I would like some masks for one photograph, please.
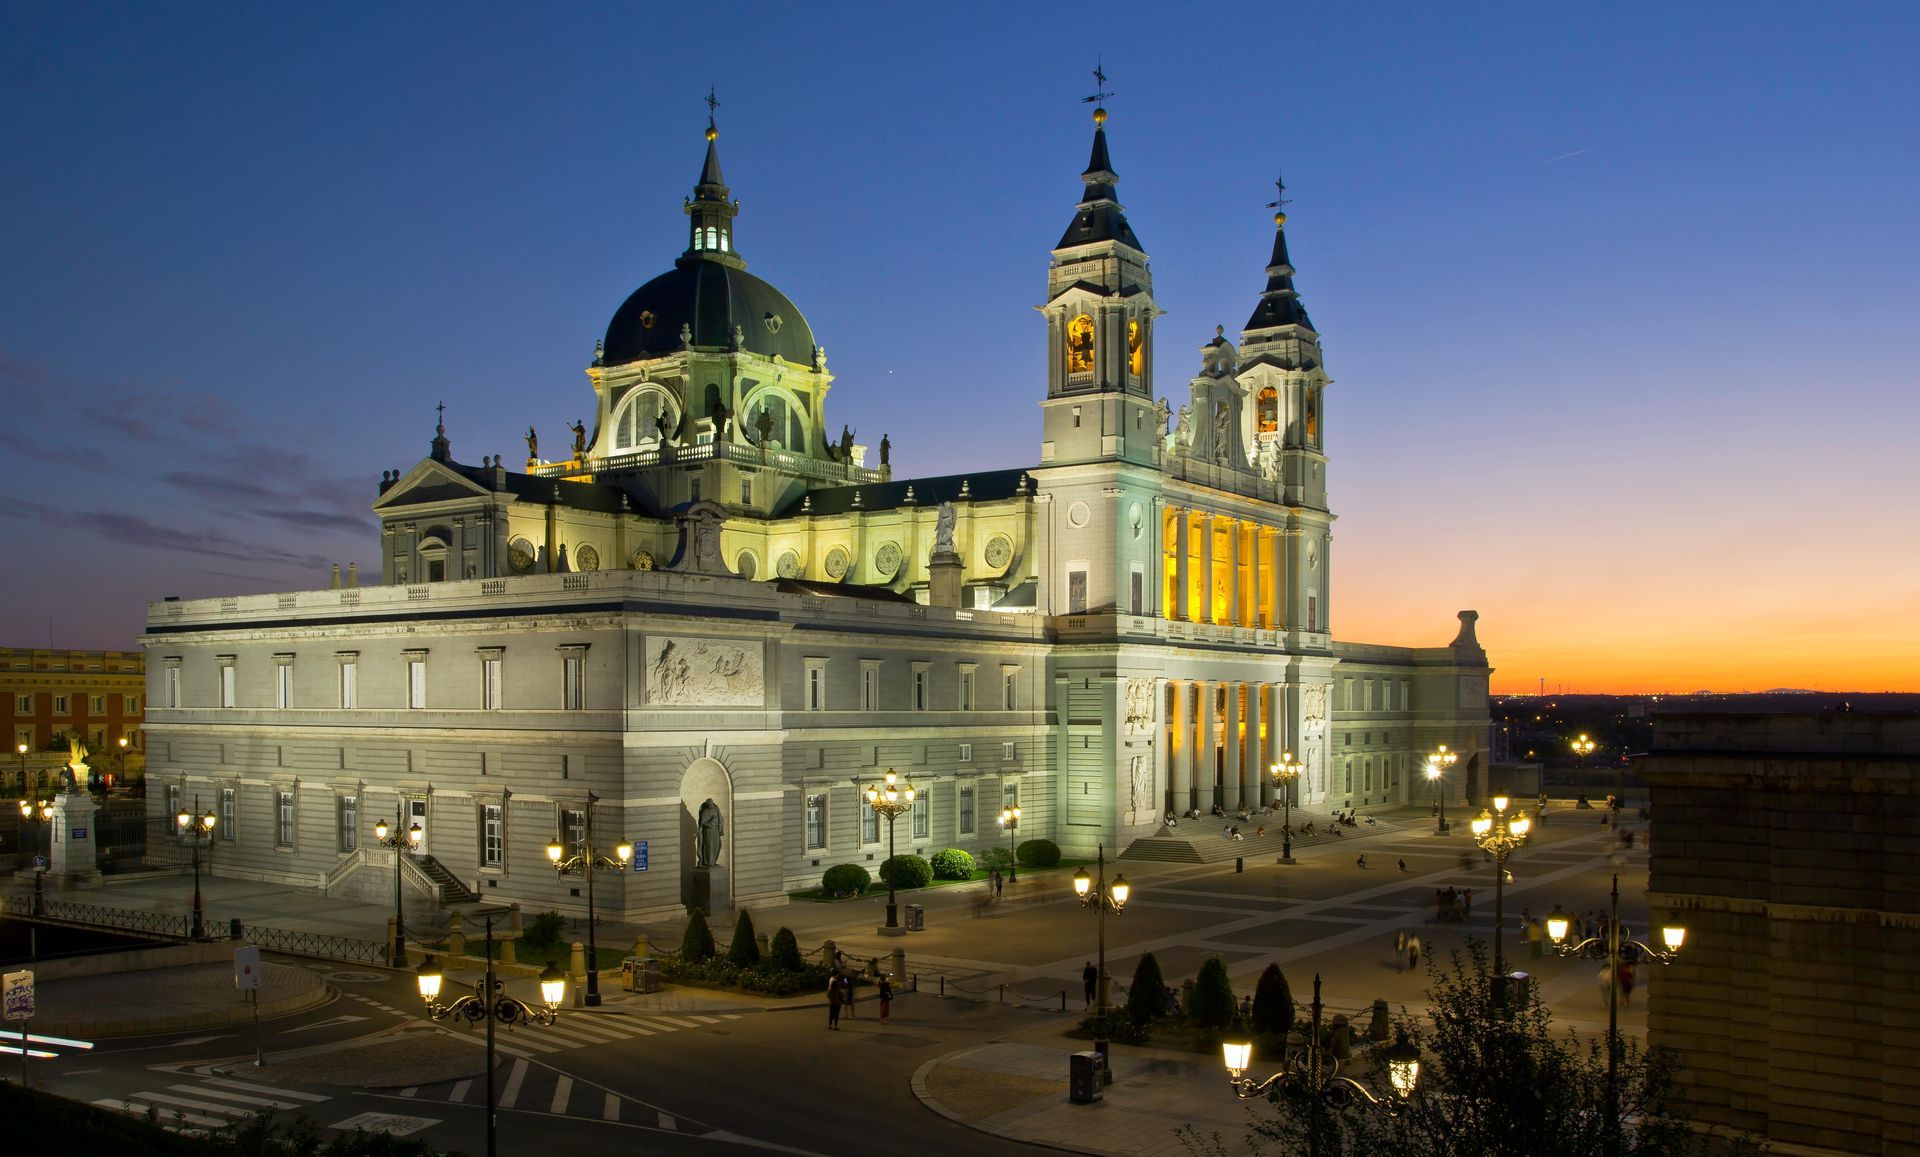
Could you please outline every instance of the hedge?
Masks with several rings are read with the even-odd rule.
[[[1057,844],[1048,839],[1034,839],[1021,842],[1017,849],[1018,862],[1022,866],[1038,869],[1051,868],[1059,864],[1062,857],[1061,851]]]
[[[911,889],[926,887],[933,878],[934,870],[926,858],[912,854],[903,854],[888,859],[881,864],[879,873],[882,881],[889,883],[896,889]]]
[[[823,873],[821,889],[825,894],[832,896],[847,894],[857,895],[865,891],[872,878],[864,866],[858,864],[846,863],[832,866]]]
[[[974,870],[974,857],[963,849],[953,848],[946,848],[934,853],[930,860],[934,878],[946,880],[970,880]]]

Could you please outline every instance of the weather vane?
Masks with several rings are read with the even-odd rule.
[[[1290,203],[1290,199],[1284,197],[1284,185],[1283,174],[1276,177],[1275,183],[1277,192],[1276,199],[1265,207],[1272,209],[1281,209],[1285,204]]]
[[[716,89],[714,85],[710,85],[709,95],[703,100],[709,107],[711,119],[719,106],[716,93]]]
[[[1096,92],[1082,99],[1082,103],[1094,103],[1101,106],[1105,99],[1115,94],[1104,89],[1108,78],[1103,69],[1103,64],[1098,57],[1096,67],[1093,71],[1097,83]]]

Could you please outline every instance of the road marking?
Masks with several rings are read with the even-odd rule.
[[[471,1079],[464,1079],[459,1081],[454,1085],[447,1098],[451,1102],[463,1102],[473,1083]]]
[[[348,1014],[294,1028],[282,1030],[281,1035],[288,1035],[320,1028],[347,1024],[367,1020],[364,1016]]]
[[[573,1018],[549,1028],[545,1032],[570,1032],[576,1035],[587,1036],[610,1042],[626,1039],[624,1027],[607,1024],[586,1022],[578,1018]]]
[[[515,1062],[498,1104],[500,1109],[511,1109],[514,1105],[529,1068],[529,1062],[523,1058]]]
[[[661,1129],[666,1130],[677,1130],[677,1124],[675,1118],[663,1111],[658,1113],[658,1124]]]
[[[145,1117],[155,1106],[149,1103],[134,1100],[118,1101],[110,1099],[102,1099],[92,1102],[95,1106],[105,1108],[136,1117]],[[226,1117],[211,1117],[194,1114],[169,1112],[161,1109],[159,1115],[162,1126],[175,1119],[206,1127],[220,1127],[230,1123]]]
[[[567,1075],[558,1076],[549,1111],[555,1114],[565,1114],[572,1089],[572,1079]]]
[[[252,1096],[235,1092],[206,1089],[197,1085],[177,1084],[170,1086],[171,1090],[204,1096],[217,1097],[224,1101],[232,1101],[284,1110],[302,1107],[302,1102],[277,1100],[272,1098]]]
[[[167,1092],[139,1091],[134,1096],[168,1105],[177,1105],[189,1108],[231,1115],[248,1111],[239,1106],[199,1100],[174,1095]]]
[[[603,1120],[616,1122],[620,1120],[620,1108],[621,1102],[619,1097],[608,1092],[605,1096],[605,1102],[603,1113]]]
[[[654,1023],[664,1023],[687,1028],[700,1027],[698,1022],[693,1020],[664,1017],[655,1018]]]
[[[694,1015],[689,1018],[706,1024],[718,1024],[723,1022],[718,1018],[708,1016],[698,1015]]]
[[[314,1103],[320,1103],[332,1099],[329,1095],[316,1094],[217,1077],[206,1077],[204,1083],[252,1092],[269,1093]]]
[[[411,1086],[401,1089],[398,1095],[402,1097],[411,1098],[416,1095],[418,1086]]]
[[[194,1037],[173,1042],[165,1047],[187,1047],[206,1043],[223,1038],[224,1034]]]

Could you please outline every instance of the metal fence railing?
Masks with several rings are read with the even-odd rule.
[[[37,916],[41,919],[85,926],[134,932],[186,940],[190,929],[190,916],[111,908],[50,898],[41,899],[36,913],[34,896],[22,895],[5,897],[4,910],[12,916]]]
[[[266,950],[288,954],[385,966],[388,961],[387,945],[379,942],[334,935],[253,925],[242,925],[242,933],[245,940]]]

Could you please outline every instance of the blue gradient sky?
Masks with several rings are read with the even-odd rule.
[[[888,431],[902,476],[1023,465],[1037,458],[1046,256],[1078,197],[1094,58],[1112,77],[1110,134],[1122,201],[1155,263],[1159,390],[1177,402],[1216,323],[1237,330],[1261,287],[1275,169],[1289,177],[1292,253],[1335,380],[1327,410],[1336,529],[1334,625],[1341,637],[1427,645],[1451,638],[1455,609],[1476,606],[1502,689],[1850,688],[1920,690],[1915,364],[1916,260],[1920,7],[1888,4],[1241,6],[571,5],[7,5],[0,47],[0,224],[6,239],[0,306],[1,642],[27,646],[131,646],[148,600],[324,585],[327,562],[378,564],[370,502],[380,472],[424,455],[441,398],[457,457],[518,453],[527,423],[559,445],[563,422],[592,415],[583,367],[614,308],[685,245],[680,201],[698,172],[707,84],[719,87],[721,145],[744,257],[802,308],[838,374],[829,415],[871,441]]]

